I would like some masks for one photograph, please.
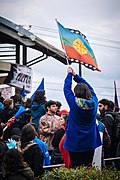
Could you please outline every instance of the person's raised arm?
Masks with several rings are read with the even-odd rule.
[[[95,97],[97,103],[98,101],[98,100],[93,88],[91,86],[85,79],[80,76],[81,75],[76,74],[75,70],[73,68],[69,67],[69,71],[71,72],[74,77],[75,78],[73,78],[75,82],[80,83],[85,83],[87,85],[91,92],[92,97]]]
[[[72,84],[72,79],[73,73],[72,75],[73,72],[71,67],[68,67],[67,72],[68,73],[65,79],[64,84],[64,94],[67,101],[70,107],[71,102],[73,101],[74,95],[71,88]]]

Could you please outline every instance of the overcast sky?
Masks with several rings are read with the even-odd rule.
[[[113,100],[114,91],[113,86],[113,81],[115,80],[117,84],[117,92],[120,101],[120,0],[85,0],[87,1],[76,0],[72,1],[68,0],[59,0],[61,1],[53,0],[15,0],[0,0],[0,15],[17,24],[22,25],[26,25],[23,27],[28,28],[28,25],[32,25],[31,32],[35,33],[39,37],[49,43],[62,50],[59,37],[57,26],[55,20],[56,19],[65,27],[73,29],[77,29],[87,36],[96,57],[98,65],[102,72],[93,71],[86,68],[82,66],[82,76],[92,85],[95,90],[97,94],[99,99],[103,98],[107,98]],[[32,93],[36,89],[43,77],[45,78],[45,85],[47,100],[53,99],[61,101],[63,105],[62,108],[68,108],[63,95],[63,84],[66,74],[66,66],[61,63],[53,58],[49,57],[48,59],[33,66],[32,65],[33,73],[33,84]],[[30,60],[40,55],[40,52],[33,51],[30,50],[28,54],[28,59]],[[78,74],[79,73],[79,69],[77,64],[72,64],[72,68],[73,66]],[[45,28],[49,28],[46,32]],[[38,26],[37,28],[34,26]],[[50,30],[53,29],[54,31]]]

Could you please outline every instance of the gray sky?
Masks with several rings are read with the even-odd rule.
[[[17,24],[22,25],[26,28],[29,27],[26,25],[33,25],[31,31],[44,40],[58,48],[62,50],[59,37],[58,32],[57,26],[55,20],[56,18],[64,27],[76,29],[80,30],[84,34],[86,35],[90,43],[96,57],[98,65],[102,72],[93,71],[86,68],[82,66],[82,75],[94,88],[97,94],[99,99],[103,98],[107,98],[113,100],[114,91],[113,88],[113,81],[115,80],[117,84],[117,93],[120,98],[120,34],[120,0],[85,0],[87,1],[76,0],[72,1],[68,0],[45,0],[47,1],[39,0],[4,0],[0,0],[0,15],[12,21]],[[66,67],[58,61],[54,59],[49,57],[48,59],[33,66],[32,65],[33,73],[33,84],[32,93],[37,87],[44,76],[45,80],[45,87],[46,91],[47,99],[52,99],[61,101],[63,104],[62,108],[68,108],[63,95],[63,85],[64,79],[66,75]],[[32,51],[30,49],[28,58],[29,60],[38,56],[41,52]],[[43,30],[43,27],[53,29],[56,31],[52,32]],[[78,64],[72,64],[72,65],[78,73]],[[34,28],[36,26],[42,27],[42,30]],[[111,46],[113,48],[107,47],[104,46]],[[103,46],[100,46],[94,44],[99,44]]]

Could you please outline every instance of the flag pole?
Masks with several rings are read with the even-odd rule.
[[[79,62],[79,75],[82,76],[82,71],[81,62]]]
[[[119,107],[117,94],[116,83],[116,81],[114,81],[114,98],[115,110],[116,112],[119,111]]]
[[[68,57],[66,53],[64,43],[62,39],[63,38],[59,38],[61,39],[64,51],[64,52],[66,56],[67,67],[68,66],[70,66]],[[59,35],[61,37],[60,34],[59,28],[58,27]],[[57,23],[57,19],[55,19],[56,21]]]
[[[75,34],[76,36],[78,34],[83,36],[84,38],[87,37],[78,30],[67,28],[69,30]],[[79,74],[82,78],[82,70],[81,61],[79,61],[78,65],[79,63]],[[77,33],[76,34],[76,32],[77,32]]]

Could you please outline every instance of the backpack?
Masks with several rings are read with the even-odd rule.
[[[113,143],[118,143],[120,135],[120,134],[117,133],[120,133],[119,129],[120,123],[120,113],[116,112],[110,112],[105,116],[111,116],[112,120],[113,118],[112,131],[112,137]]]
[[[120,137],[120,113],[117,113],[115,120],[115,123],[116,135],[117,140],[119,141]]]

